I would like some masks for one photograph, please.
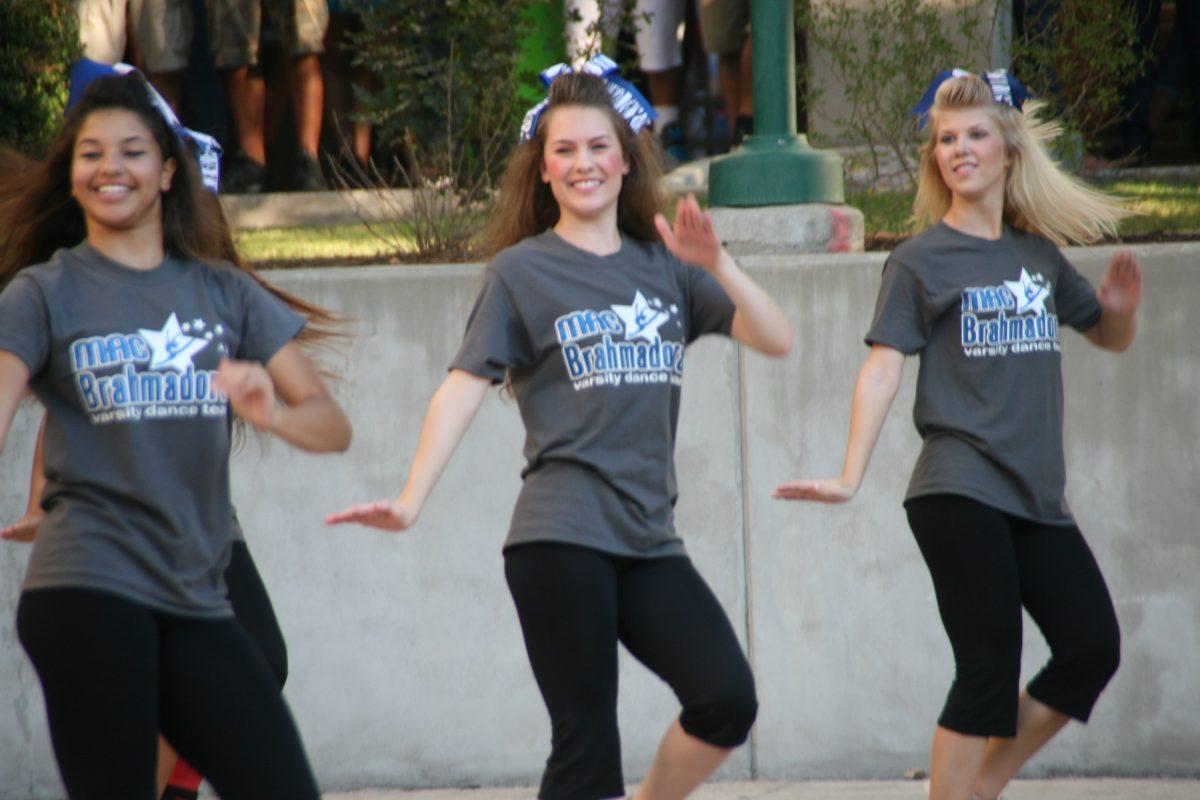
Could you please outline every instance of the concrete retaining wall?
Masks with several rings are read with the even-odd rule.
[[[253,552],[273,597],[290,647],[291,675],[286,692],[323,787],[535,784],[548,748],[548,722],[527,665],[498,552],[519,483],[521,429],[515,406],[499,397],[489,398],[414,530],[402,535],[323,527],[321,515],[355,500],[393,495],[402,483],[425,407],[457,345],[478,279],[478,266],[297,271],[273,276],[282,286],[357,318],[356,337],[333,364],[347,376],[338,392],[357,430],[347,455],[315,457],[252,438],[235,458],[235,495]],[[842,509],[770,501],[770,488],[787,478],[833,474],[840,466],[853,386],[883,255],[746,258],[749,269],[786,307],[797,332],[797,350],[783,362],[770,360],[710,337],[689,352],[678,452],[681,489],[677,520],[691,552],[747,643],[758,678],[761,710],[753,740],[721,772],[726,778],[885,778],[926,763],[931,728],[951,676],[951,659],[922,562],[899,503],[919,443],[909,418],[916,367],[912,363],[859,498]],[[1086,727],[1072,726],[1030,767],[1031,774],[1200,775],[1200,470],[1195,453],[1200,436],[1200,358],[1193,329],[1200,300],[1200,245],[1138,247],[1148,283],[1139,339],[1124,356],[1098,352],[1070,332],[1065,345],[1070,500],[1110,583],[1124,632],[1124,664]],[[0,547],[0,718],[0,798],[61,797],[36,677],[16,642],[12,623],[27,550],[9,543]],[[668,689],[623,654],[620,712],[628,780],[641,776],[677,704]],[[23,506],[36,417],[22,410],[0,463],[0,520],[16,518]],[[1070,255],[1096,281],[1111,251],[1100,247]],[[1047,656],[1044,643],[1030,624],[1024,659],[1027,678]]]

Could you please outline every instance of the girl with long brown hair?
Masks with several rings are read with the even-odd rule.
[[[871,348],[855,388],[843,471],[837,479],[792,481],[776,488],[778,498],[841,503],[855,496],[900,380],[906,355],[921,355],[913,420],[924,441],[904,500],[908,521],[928,568],[955,660],[955,677],[933,736],[930,800],[993,800],[1024,763],[1073,718],[1084,722],[1119,663],[1119,630],[1108,588],[1065,500],[1060,326],[1072,326],[1096,347],[1121,352],[1133,341],[1141,290],[1141,268],[1128,250],[1115,253],[1096,292],[1056,247],[1060,244],[1090,242],[1114,230],[1124,212],[1120,204],[1059,171],[1043,144],[1058,128],[1037,120],[1042,104],[1024,100],[1022,87],[1002,71],[981,76],[958,71],[940,76],[928,94],[928,137],[921,151],[921,177],[914,214],[931,226],[889,256],[867,341]],[[1019,690],[1023,606],[1051,645],[1051,659],[1023,692]]]
[[[180,136],[158,110],[143,78],[131,75],[96,79],[69,115],[47,158],[0,187],[0,282],[0,443],[5,437],[20,398],[28,386],[47,409],[43,510],[18,609],[17,631],[42,681],[55,755],[71,798],[153,798],[158,730],[226,797],[317,797],[317,789],[295,727],[265,659],[233,617],[223,579],[235,538],[229,487],[230,413],[305,450],[344,450],[351,428],[296,340],[323,336],[319,329],[303,334],[307,319],[328,320],[320,310],[268,288],[237,259],[229,231]]]
[[[543,73],[550,96],[527,116],[522,143],[508,165],[490,235],[494,253],[449,375],[433,397],[404,489],[397,499],[354,506],[326,518],[331,523],[355,522],[393,531],[414,525],[432,489],[491,385],[507,379],[525,422],[527,467],[504,550],[505,570],[533,671],[551,717],[552,747],[538,795],[545,800],[620,797],[624,792],[616,714],[618,641],[671,686],[683,704],[682,714],[669,727],[637,797],[678,799],[689,793],[747,737],[757,709],[753,677],[727,616],[690,561],[672,523],[676,489],[673,453],[685,345],[707,333],[721,333],[771,356],[789,352],[792,334],[781,310],[728,256],[693,197],[680,202],[673,227],[659,212],[660,152],[645,126],[651,114],[603,58],[576,74],[561,66]]]

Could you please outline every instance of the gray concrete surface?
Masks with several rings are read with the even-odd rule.
[[[322,515],[353,501],[393,495],[402,483],[426,405],[456,347],[480,276],[477,265],[427,267],[308,270],[272,275],[281,286],[354,317],[354,337],[330,363],[346,377],[336,390],[356,426],[356,441],[345,456],[310,456],[252,436],[234,459],[235,495],[253,552],[273,598],[290,647],[291,675],[286,692],[323,787],[329,792],[365,787],[524,786],[536,784],[547,751],[549,727],[527,665],[498,552],[519,483],[521,428],[514,404],[498,395],[488,400],[414,530],[402,535],[323,527]],[[951,662],[926,573],[899,504],[918,443],[909,418],[916,365],[911,365],[859,499],[840,509],[771,502],[769,489],[786,478],[833,473],[840,465],[852,387],[884,255],[748,257],[746,267],[785,305],[797,335],[796,352],[782,361],[768,360],[712,337],[689,349],[677,456],[680,476],[679,529],[747,646],[758,680],[761,713],[752,739],[719,774],[723,780],[891,779],[926,763],[929,733],[950,678]],[[1146,270],[1146,296],[1138,342],[1123,356],[1097,352],[1072,332],[1065,336],[1069,497],[1109,581],[1124,632],[1124,663],[1087,726],[1072,725],[1028,767],[1028,776],[1200,776],[1200,465],[1200,367],[1195,310],[1200,304],[1200,244],[1135,247]],[[61,797],[36,678],[16,642],[12,623],[27,550],[7,543],[0,548],[0,727],[0,799]],[[620,719],[628,780],[640,778],[677,703],[667,688],[622,654]],[[30,408],[21,410],[0,463],[0,520],[20,515],[36,421]],[[1084,273],[1097,280],[1110,249],[1069,251]],[[1024,672],[1029,677],[1047,653],[1033,626],[1027,627]]]
[[[716,782],[703,785],[691,796],[696,800],[862,800],[922,800],[927,797],[927,784],[923,781],[830,782],[825,781],[795,782],[754,781],[750,782]],[[1052,779],[1048,780],[1017,780],[1004,793],[1004,800],[1194,800],[1200,796],[1200,782],[1183,780],[1075,779]],[[400,791],[363,791],[325,795],[325,800],[524,800],[535,796],[535,788],[467,789]]]
[[[727,207],[713,207],[709,209],[716,229],[722,232],[723,244],[734,257],[768,254],[827,253],[863,252],[864,247],[864,215],[858,208],[843,204],[807,203],[743,208]]]

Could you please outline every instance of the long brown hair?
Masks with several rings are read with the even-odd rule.
[[[921,147],[920,178],[914,205],[914,221],[928,225],[937,223],[951,207],[952,196],[937,165],[935,151],[937,141],[939,113],[947,110],[980,109],[988,113],[996,123],[1004,142],[1006,154],[1012,161],[1005,176],[1003,218],[1012,228],[1042,235],[1059,246],[1071,243],[1087,244],[1105,236],[1116,236],[1118,221],[1132,213],[1117,199],[1089,187],[1061,170],[1047,151],[1046,144],[1062,132],[1059,123],[1039,120],[1046,104],[1039,101],[1025,101],[1022,111],[995,101],[990,86],[982,77],[970,74],[949,78],[939,87],[929,114],[928,137]]]
[[[241,270],[306,319],[309,323],[297,338],[302,344],[313,344],[334,336],[338,318],[328,311],[271,285],[240,257],[219,201],[203,185],[195,158],[153,104],[144,78],[138,75],[101,77],[91,83],[78,104],[69,112],[44,161],[31,161],[8,149],[0,149],[0,289],[24,268],[47,261],[58,248],[73,246],[85,238],[87,233],[83,212],[71,194],[71,169],[76,139],[89,115],[103,109],[120,109],[135,113],[150,131],[165,160],[173,157],[177,166],[170,188],[162,194],[163,249],[176,257],[211,265],[224,260]]]
[[[653,242],[662,241],[653,223],[655,214],[664,208],[664,196],[659,186],[663,170],[661,149],[650,130],[646,129],[635,135],[625,120],[613,108],[605,83],[601,78],[585,73],[567,73],[556,78],[550,86],[547,107],[542,113],[533,136],[516,148],[510,158],[501,182],[499,197],[489,221],[486,252],[490,256],[530,236],[540,233],[556,224],[559,218],[560,210],[549,186],[541,180],[541,168],[549,119],[557,109],[569,106],[598,108],[605,111],[612,122],[620,147],[630,166],[629,173],[624,176],[618,199],[617,224],[621,233],[639,240]]]

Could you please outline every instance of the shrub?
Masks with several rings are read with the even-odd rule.
[[[74,3],[69,0],[0,0],[0,142],[32,156],[40,156],[60,127],[67,98],[69,66],[82,55]]]

